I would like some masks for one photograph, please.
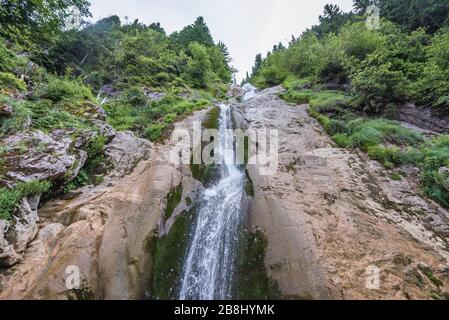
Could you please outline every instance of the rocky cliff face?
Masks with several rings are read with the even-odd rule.
[[[23,258],[10,252],[9,258],[12,268],[0,270],[0,299],[138,299],[144,297],[151,277],[151,241],[163,224],[163,215],[167,202],[167,196],[174,187],[183,184],[185,192],[192,199],[198,185],[192,182],[189,166],[175,166],[170,160],[171,144],[153,145],[145,140],[139,139],[129,132],[114,133],[114,138],[105,148],[106,161],[112,168],[104,182],[96,187],[90,186],[46,203],[44,207],[36,211],[35,199],[27,199],[28,206],[19,212],[29,212],[29,216],[34,219],[33,228],[28,239],[22,243]],[[80,272],[81,288],[76,290],[70,290],[66,284],[74,267]],[[189,126],[191,122],[201,120],[205,111],[200,111],[176,126]],[[17,240],[12,247],[0,232],[0,243],[4,252],[17,248]],[[8,226],[0,225],[0,231]]]
[[[88,153],[84,149],[91,141],[100,135],[104,137],[106,143],[110,142],[116,135],[114,129],[104,122],[104,110],[96,106],[89,113],[92,117],[92,129],[86,129],[80,133],[73,129],[56,129],[47,133],[37,130],[27,130],[23,132],[7,136],[0,142],[1,158],[0,186],[8,190],[13,189],[20,184],[35,181],[41,181],[51,182],[57,188],[74,180],[88,159]],[[0,220],[0,267],[9,267],[20,261],[27,246],[37,235],[39,218],[37,213],[37,209],[40,201],[40,192],[32,196],[23,198],[8,220]],[[3,111],[0,116],[6,117],[4,110],[8,110],[8,106],[3,106]],[[31,126],[31,120],[28,121],[27,127]]]
[[[279,171],[274,175],[261,177],[258,165],[249,165],[248,171],[254,185],[255,198],[249,217],[250,227],[264,232],[268,240],[266,267],[271,277],[276,280],[285,299],[427,299],[446,296],[449,291],[449,281],[448,212],[433,202],[423,197],[413,179],[413,167],[409,179],[395,182],[379,163],[368,160],[364,155],[335,147],[319,124],[307,114],[307,105],[289,105],[277,97],[282,88],[273,88],[260,92],[255,98],[234,105],[234,117],[239,127],[278,129],[280,138]],[[380,268],[380,288],[371,290],[367,284],[372,268]]]

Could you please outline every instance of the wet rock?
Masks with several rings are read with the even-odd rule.
[[[12,106],[5,104],[0,104],[0,119],[3,118],[11,118],[13,115],[13,110]]]
[[[240,98],[244,96],[246,92],[245,91],[242,87],[232,85],[234,86],[231,86],[226,94],[226,97],[229,98]]]
[[[100,91],[101,94],[105,94],[108,96],[112,97],[116,97],[120,95],[121,93],[120,91],[115,88],[114,87],[114,86],[110,84],[102,87]]]
[[[176,166],[169,161],[173,145],[153,145],[128,133],[119,132],[108,147],[109,159],[123,165],[121,172],[128,170],[127,166],[139,158],[129,158],[135,153],[144,151],[139,157],[151,151],[149,160],[140,162],[130,175],[107,182],[94,187],[84,187],[82,192],[69,199],[59,198],[50,201],[39,209],[39,215],[44,225],[30,245],[23,263],[14,266],[5,277],[0,277],[0,299],[68,299],[64,279],[66,267],[73,265],[79,268],[82,282],[96,299],[143,299],[151,279],[152,267],[151,243],[158,231],[160,222],[166,208],[167,194],[186,179],[191,179],[191,173],[188,166]],[[201,110],[183,121],[187,129],[193,124],[186,121],[201,121],[206,110]]]

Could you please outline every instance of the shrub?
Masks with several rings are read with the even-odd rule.
[[[0,86],[3,86],[12,88],[16,89],[20,91],[25,91],[26,89],[26,85],[24,81],[15,77],[12,73],[4,72],[0,72]]]
[[[407,85],[403,72],[392,70],[388,64],[384,65],[376,66],[369,66],[360,71],[353,76],[351,84],[352,88],[356,94],[361,95],[365,97],[365,112],[373,114],[381,114],[385,112],[384,105],[390,101],[397,102],[404,101],[406,96],[403,88]]]
[[[137,87],[132,87],[126,90],[125,90],[123,94],[120,99],[123,104],[125,104],[136,107],[140,106],[141,107],[145,106],[148,102],[149,101],[147,97],[145,95],[142,89]]]
[[[155,142],[161,139],[162,136],[165,129],[166,129],[166,125],[165,124],[161,124],[157,123],[156,124],[152,124],[150,125],[145,129],[144,136],[151,141]]]
[[[43,84],[39,87],[37,92],[37,96],[42,99],[47,99],[56,102],[63,100],[77,101],[93,99],[92,93],[90,89],[84,85],[80,79],[72,80],[65,78],[59,78],[55,76],[48,76],[48,82]]]
[[[68,128],[79,129],[84,129],[91,128],[91,125],[86,122],[81,118],[73,115],[65,111],[54,108],[52,104],[49,100],[42,100],[32,105],[31,109],[32,111],[32,128],[40,130],[47,132],[56,129],[64,129]]]
[[[264,79],[265,84],[269,86],[272,86],[281,84],[287,77],[287,73],[280,68],[276,66],[272,66],[262,69],[262,75]]]
[[[103,153],[105,147],[106,139],[103,135],[97,135],[91,139],[90,140],[87,144],[85,148],[88,154],[88,157],[91,159]]]
[[[171,124],[175,122],[177,118],[177,116],[178,115],[170,113],[172,114],[167,114],[164,118],[164,122],[167,124]]]
[[[303,91],[298,91],[291,89],[290,89],[285,92],[280,94],[281,97],[288,102],[299,104],[304,104],[309,103],[313,95],[311,92]]]

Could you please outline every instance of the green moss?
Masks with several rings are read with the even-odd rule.
[[[216,107],[213,107],[206,115],[204,120],[203,121],[202,125],[204,129],[216,129],[219,127],[220,109],[217,105]]]
[[[246,172],[246,176],[247,178],[245,182],[244,190],[247,196],[254,197],[254,188],[253,183],[250,178],[247,170]]]
[[[191,227],[194,221],[196,213],[196,209],[192,209],[189,213],[183,213],[177,218],[168,235],[158,238],[154,238],[151,244],[151,252],[153,256],[152,281],[150,291],[150,298],[158,300],[173,300],[178,298],[177,294],[179,290],[180,282],[182,275],[182,269],[187,250],[188,241]]]
[[[167,205],[164,216],[165,220],[169,219],[172,215],[175,209],[179,204],[181,202],[183,191],[183,187],[181,183],[179,186],[173,188],[167,197]]]
[[[267,244],[267,240],[263,232],[259,231],[253,233],[246,231],[244,231],[241,238],[239,254],[236,267],[235,288],[235,298],[241,300],[268,300],[279,299],[280,297],[279,291],[275,282],[268,277],[264,262],[265,258]]]
[[[308,91],[298,91],[290,89],[285,92],[278,95],[286,101],[292,103],[301,104],[305,104],[309,103],[313,96],[313,93],[312,93]]]

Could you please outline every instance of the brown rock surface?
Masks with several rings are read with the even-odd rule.
[[[87,187],[81,190],[71,199],[57,199],[46,204],[39,212],[42,223],[38,236],[26,251],[24,261],[9,269],[0,271],[0,299],[66,299],[70,297],[79,297],[80,292],[74,292],[67,289],[66,284],[68,267],[75,266],[80,270],[83,297],[106,299],[138,299],[144,297],[151,275],[151,240],[157,234],[163,213],[166,207],[167,195],[172,189],[182,183],[190,184],[191,174],[188,166],[176,166],[170,160],[171,144],[153,146],[149,159],[140,163],[131,174],[123,178],[117,179],[113,176],[97,187]],[[185,126],[204,117],[205,111],[200,111],[177,126]]]
[[[260,127],[278,129],[280,138],[279,171],[273,176],[261,176],[257,165],[250,165],[248,170],[254,185],[255,199],[249,217],[249,222],[253,228],[264,231],[268,239],[266,266],[271,277],[276,280],[285,298],[342,299],[426,299],[443,295],[449,291],[448,265],[449,255],[447,232],[448,212],[431,201],[422,197],[417,186],[405,179],[401,182],[393,181],[377,162],[369,161],[361,155],[335,147],[318,123],[307,114],[307,105],[297,106],[288,105],[276,96],[282,88],[272,88],[261,92],[256,97],[234,107],[234,117],[240,126],[256,128]],[[374,291],[366,287],[366,271],[369,266],[377,266],[380,270],[380,288]]]

